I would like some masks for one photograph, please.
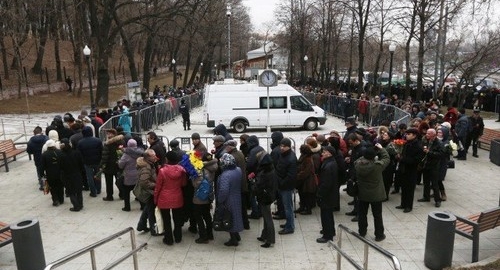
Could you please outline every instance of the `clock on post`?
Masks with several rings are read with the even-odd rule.
[[[261,87],[270,87],[277,86],[278,82],[277,74],[272,70],[264,70],[260,75],[258,80],[260,88]]]

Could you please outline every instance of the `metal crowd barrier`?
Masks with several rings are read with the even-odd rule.
[[[179,107],[181,103],[181,100],[185,100],[190,109],[203,105],[203,92],[201,89],[199,92],[179,98],[170,98],[153,105],[141,108],[130,108],[129,115],[132,125],[131,132],[141,134],[157,130],[161,131],[160,126],[172,120],[179,115]],[[103,142],[106,138],[106,130],[117,127],[119,119],[122,115],[116,115],[107,120],[99,129],[99,136]]]
[[[189,137],[176,137],[171,140],[175,140],[179,141],[179,146],[182,150],[187,151],[191,151],[193,147],[190,135]],[[202,136],[201,138],[200,136],[200,140],[207,148],[209,152],[213,147],[213,140],[212,140],[214,136],[206,137],[208,136]],[[267,151],[267,146],[270,145],[272,141],[270,137],[257,137],[259,140],[259,145]],[[297,148],[301,145],[297,145],[294,139],[289,137],[287,137],[291,140],[292,144],[291,150],[292,149],[296,154],[298,150]],[[233,138],[238,142],[239,142],[239,138]],[[168,147],[168,144],[165,145]]]
[[[326,95],[319,97],[317,93],[304,91],[299,91],[313,104],[317,105],[329,113],[337,117],[344,118],[351,116],[356,116],[360,122],[370,126],[378,126],[382,121],[387,120],[391,122],[395,120],[397,124],[404,123],[408,125],[411,119],[410,114],[402,109],[390,104],[385,104],[381,102],[377,104],[367,100],[368,104],[367,108],[368,114],[363,116],[358,109],[358,105],[361,100],[353,98],[349,99],[345,97]]]
[[[329,246],[334,248],[337,252],[337,270],[341,270],[341,260],[343,256],[353,267],[359,270],[364,270],[368,269],[368,252],[370,247],[385,257],[391,260],[393,265],[393,269],[397,270],[401,270],[402,268],[398,258],[396,256],[372,242],[363,237],[357,233],[351,230],[345,226],[339,223],[338,230],[339,233],[338,238],[338,244],[336,244],[332,241],[327,242]],[[342,250],[342,236],[344,230],[348,234],[353,236],[364,243],[364,247],[363,266],[359,265],[352,257]]]
[[[118,238],[122,235],[129,233],[130,234],[131,246],[132,250],[128,252],[121,257],[107,265],[104,269],[111,269],[127,259],[132,256],[133,257],[134,269],[138,270],[138,262],[137,253],[148,245],[144,243],[137,247],[135,236],[135,230],[131,227],[129,227],[108,237],[101,240],[82,249],[72,253],[62,258],[51,263],[44,268],[44,270],[50,270],[61,266],[87,253],[90,253],[91,263],[92,269],[95,270],[97,269],[97,265],[95,255],[97,248],[113,240]]]

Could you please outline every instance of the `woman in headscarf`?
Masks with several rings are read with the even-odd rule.
[[[139,176],[137,168],[137,158],[141,157],[144,152],[142,148],[137,148],[137,142],[133,139],[129,139],[127,143],[127,147],[123,150],[123,154],[118,163],[118,167],[123,170],[124,177],[124,181],[122,187],[122,193],[124,201],[124,206],[121,211],[130,211],[130,193],[134,188],[138,181]]]
[[[155,204],[160,208],[165,230],[163,242],[168,245],[172,245],[175,237],[175,243],[180,243],[182,239],[182,231],[181,231],[184,221],[183,209],[184,203],[182,189],[187,183],[187,175],[185,170],[181,165],[177,165],[179,161],[178,154],[172,151],[166,153],[167,163],[159,170],[156,183],[154,196]],[[174,224],[173,234],[172,236],[171,214]]]
[[[229,230],[230,240],[223,244],[227,246],[238,246],[238,243],[241,239],[239,232],[243,231],[243,221],[241,211],[241,178],[242,172],[240,168],[236,166],[235,158],[231,154],[224,153],[219,160],[219,164],[222,172],[218,179],[217,190],[217,203],[218,215],[222,214],[220,209],[226,208],[232,215],[232,226]]]

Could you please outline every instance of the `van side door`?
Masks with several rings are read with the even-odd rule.
[[[289,116],[288,107],[288,103],[287,96],[274,96],[269,98],[270,101],[269,104],[270,126],[281,126],[288,125],[288,114]],[[259,105],[260,117],[259,126],[263,126],[263,127],[267,126],[267,96],[261,97],[259,99]]]

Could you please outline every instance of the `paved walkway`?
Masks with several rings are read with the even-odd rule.
[[[314,241],[319,235],[320,226],[319,209],[315,208],[310,216],[296,216],[296,232],[291,235],[277,236],[277,243],[272,249],[259,248],[260,242],[256,240],[262,226],[262,220],[251,220],[251,229],[243,231],[241,244],[237,247],[226,247],[222,244],[228,239],[227,233],[215,233],[215,240],[207,245],[194,244],[195,236],[184,227],[182,243],[169,246],[163,244],[160,237],[153,237],[144,233],[136,233],[138,243],[148,242],[147,249],[139,253],[140,269],[328,269],[336,269],[336,253],[324,244],[318,244]],[[121,212],[123,201],[104,202],[101,195],[96,198],[89,197],[88,192],[84,193],[84,210],[77,213],[69,212],[69,200],[59,207],[52,207],[49,195],[44,195],[38,190],[34,164],[25,156],[10,164],[11,170],[8,174],[0,167],[0,221],[13,223],[30,218],[37,218],[40,223],[46,261],[49,263],[128,227],[135,227],[140,216],[139,203],[132,202],[132,212]],[[479,158],[469,157],[467,161],[456,161],[456,168],[449,170],[445,183],[448,199],[438,210],[432,203],[415,203],[413,212],[406,214],[394,208],[400,203],[399,194],[391,195],[390,200],[383,205],[383,213],[387,239],[378,244],[396,255],[401,262],[403,269],[424,269],[424,251],[428,213],[435,210],[447,211],[464,216],[494,207],[498,205],[500,185],[499,180],[500,167],[488,161],[488,152],[479,150]],[[211,130],[203,126],[203,116],[200,109],[196,109],[191,117],[194,123],[191,131],[184,131],[179,120],[162,127],[158,133],[170,137],[189,137],[192,132],[198,132],[203,136],[211,136]],[[99,269],[131,249],[127,235],[96,250]],[[480,261],[500,254],[500,232],[498,228],[480,234]],[[472,242],[456,234],[453,258],[453,266],[470,263]],[[344,213],[352,209],[346,203],[352,199],[341,191],[341,211],[335,213],[335,222],[357,231],[357,224],[352,222]],[[0,269],[7,270],[17,269],[12,245],[0,248]],[[351,237],[343,239],[343,247],[361,263],[363,256],[363,245]],[[388,261],[370,250],[369,269],[391,269]],[[84,256],[59,269],[91,269],[89,256]],[[332,129],[343,130],[343,124],[335,118],[329,117],[326,126],[321,126],[318,132],[327,133]],[[299,143],[311,132],[287,130],[283,132]],[[133,269],[131,258],[115,269]],[[373,239],[373,221],[369,216],[369,229],[367,238]],[[500,129],[500,124],[488,119],[486,126]],[[417,186],[415,200],[422,196],[422,186]],[[265,132],[260,131],[247,133],[264,136]],[[343,269],[353,269],[343,260]],[[283,222],[275,222],[276,229]]]

